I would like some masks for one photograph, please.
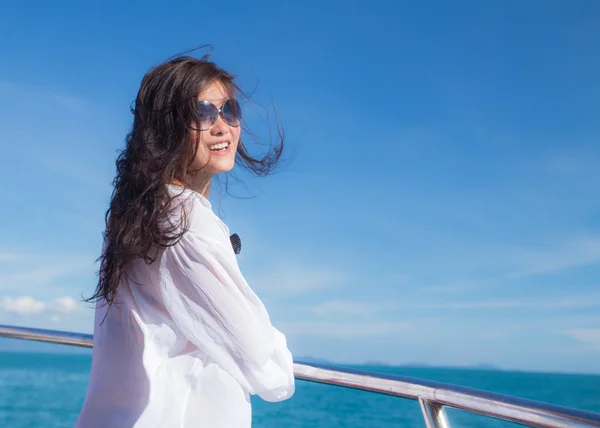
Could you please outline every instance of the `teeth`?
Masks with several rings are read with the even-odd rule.
[[[227,148],[229,144],[228,142],[221,142],[223,143],[218,143],[208,147],[211,150],[218,150]]]

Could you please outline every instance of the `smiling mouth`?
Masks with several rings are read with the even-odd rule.
[[[223,142],[215,144],[209,146],[209,150],[214,152],[225,151],[229,147],[230,143],[231,142]]]

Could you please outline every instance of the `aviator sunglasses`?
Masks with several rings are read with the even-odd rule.
[[[198,104],[200,121],[199,126],[199,130],[203,131],[211,129],[215,124],[220,115],[224,122],[233,127],[237,127],[240,126],[241,120],[241,108],[237,100],[230,98],[223,105],[220,109],[217,106],[210,102],[205,100],[199,100]]]

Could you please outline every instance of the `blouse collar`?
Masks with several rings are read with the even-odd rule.
[[[212,206],[209,200],[204,196],[198,192],[195,191],[189,188],[182,187],[178,185],[174,184],[167,184],[168,188],[175,191],[183,193],[191,194],[199,200],[201,204],[208,208],[212,210]]]

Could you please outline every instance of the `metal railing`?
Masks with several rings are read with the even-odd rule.
[[[444,407],[452,408],[533,427],[554,428],[579,427],[600,427],[600,414],[568,408],[510,396],[454,385],[396,375],[356,370],[344,367],[300,362],[295,362],[294,367],[295,377],[300,380],[339,386],[389,395],[415,400],[419,403],[427,428],[449,428],[450,424]],[[0,325],[0,337],[5,337],[92,348],[94,343],[92,335],[78,333]]]

